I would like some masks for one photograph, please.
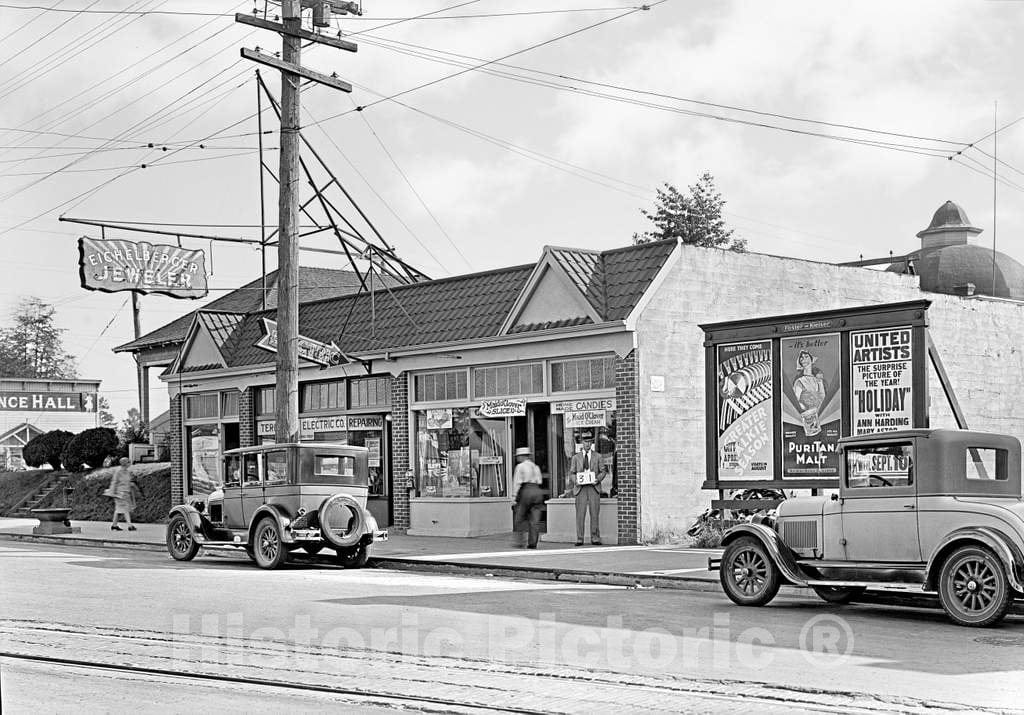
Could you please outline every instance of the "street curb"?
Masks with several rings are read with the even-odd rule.
[[[499,566],[449,561],[429,561],[418,558],[388,557],[370,557],[368,567],[373,568],[479,577],[512,578],[582,584],[601,585],[638,588],[703,592],[722,592],[717,580],[645,575],[635,575],[603,571],[564,569],[509,565]],[[15,541],[106,548],[117,548],[158,552],[166,550],[163,544],[107,539],[95,539],[0,532],[0,541]],[[868,591],[852,604],[870,604],[934,610],[942,610],[935,595]],[[808,589],[784,586],[784,594],[813,597]],[[1009,615],[1024,616],[1024,601],[1015,601],[1008,610]],[[333,559],[321,557],[305,557],[309,562],[335,565]]]

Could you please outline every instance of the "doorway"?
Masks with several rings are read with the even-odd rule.
[[[552,497],[551,487],[552,479],[549,431],[550,403],[527,404],[526,415],[512,418],[512,438],[513,450],[523,447],[530,448],[533,460],[541,471],[542,477],[541,487],[546,500]],[[546,511],[542,511],[541,522],[546,525]],[[516,495],[512,494],[513,500]]]

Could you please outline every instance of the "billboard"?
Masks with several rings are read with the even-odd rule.
[[[780,339],[782,414],[781,423],[783,462],[782,478],[839,477],[838,441],[841,433],[841,405],[842,399],[841,362],[841,339],[838,333]]]
[[[716,383],[718,387],[718,457],[720,478],[770,479],[773,450],[772,409],[772,365],[770,340],[718,346]]]
[[[107,292],[130,291],[141,293],[159,293],[178,298],[202,298],[208,294],[205,254],[201,249],[191,250],[172,245],[163,245],[117,239],[97,239],[82,236],[79,240],[79,267],[81,286],[86,289]]]
[[[95,393],[63,393],[41,392],[5,392],[0,392],[0,411],[64,412],[93,413],[97,411],[97,397]]]

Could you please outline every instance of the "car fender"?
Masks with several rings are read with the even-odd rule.
[[[1018,546],[1002,532],[990,527],[966,527],[956,530],[947,535],[936,548],[929,559],[926,571],[925,590],[933,591],[937,589],[938,576],[947,555],[960,546],[981,544],[987,547],[995,553],[1002,563],[1010,585],[1017,593],[1024,593],[1024,556]]]
[[[253,515],[248,530],[248,543],[253,544],[254,531],[256,526],[260,520],[267,516],[276,519],[278,523],[281,539],[283,543],[296,543],[291,531],[291,518],[282,508],[277,505],[271,504],[264,504],[257,509]]]
[[[781,540],[777,532],[767,526],[760,524],[747,523],[735,526],[728,530],[723,537],[721,545],[724,547],[742,536],[752,536],[760,541],[782,575],[783,579],[794,586],[808,587],[807,578],[795,561],[790,551]]]
[[[208,522],[202,514],[194,507],[190,505],[178,505],[171,509],[169,513],[169,520],[176,515],[182,515],[191,526],[193,537],[196,542],[201,544],[207,542],[206,526]]]

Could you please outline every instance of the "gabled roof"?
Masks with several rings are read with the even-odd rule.
[[[1,434],[0,435],[0,446],[22,446],[35,437],[39,435],[43,434],[43,430],[29,423],[22,423]]]
[[[207,328],[218,347],[222,349],[224,344],[234,330],[244,319],[244,315],[237,313],[225,313],[202,310],[196,312],[196,319]]]
[[[299,334],[326,343],[335,342],[345,354],[360,356],[440,344],[466,342],[500,336],[515,308],[529,295],[528,284],[535,279],[542,264],[554,267],[558,280],[584,295],[593,315],[577,316],[558,316],[543,321],[514,325],[506,332],[522,333],[615,321],[625,321],[678,244],[672,239],[602,252],[572,249],[546,249],[540,262],[407,285],[302,303],[299,307]],[[276,309],[227,318],[222,314],[201,313],[204,327],[213,335],[210,321],[217,320],[225,340],[219,347],[228,368],[272,363],[275,355],[255,346],[263,335],[262,318],[276,318]],[[204,361],[204,365],[191,365],[191,369],[217,369]]]
[[[360,286],[359,277],[353,271],[303,266],[299,268],[299,300],[303,302],[339,296],[356,292]],[[132,341],[114,348],[114,352],[135,352],[160,345],[179,344],[185,339],[197,311],[193,311],[171,322]],[[245,314],[263,309],[261,297],[264,280],[259,278],[210,302],[200,310]],[[276,307],[278,295],[277,284],[277,270],[267,273],[267,307]],[[385,281],[390,285],[395,285],[393,279],[385,277]],[[374,282],[381,281],[378,275]]]

